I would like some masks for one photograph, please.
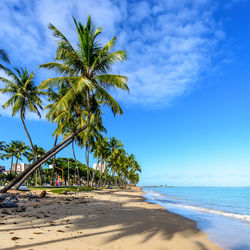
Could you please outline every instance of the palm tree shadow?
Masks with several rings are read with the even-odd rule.
[[[119,239],[140,234],[142,237],[141,243],[145,243],[160,233],[161,238],[168,240],[172,239],[175,234],[180,233],[187,238],[199,234],[200,231],[196,228],[196,222],[182,217],[176,214],[170,213],[161,207],[154,204],[147,204],[147,206],[140,206],[136,205],[139,198],[136,194],[129,196],[131,203],[118,201],[114,200],[99,200],[91,197],[87,202],[81,204],[82,198],[72,200],[70,204],[65,203],[61,206],[67,207],[67,210],[74,206],[78,209],[71,209],[71,216],[75,216],[79,219],[74,220],[74,224],[70,224],[70,231],[75,232],[83,229],[83,234],[72,237],[62,237],[58,239],[45,241],[42,242],[43,245],[48,245],[57,242],[70,240],[76,238],[84,238],[96,235],[104,235],[103,240],[103,244],[107,244],[115,241]],[[33,229],[33,227],[23,220],[18,225],[17,230]],[[68,218],[65,213],[60,213],[56,218],[61,221],[56,225],[66,225],[65,222]],[[28,244],[16,246],[17,249],[39,246],[41,243],[31,243],[33,244]],[[44,223],[40,223],[41,228],[50,226],[47,219],[40,218],[40,220],[44,220]],[[84,231],[89,229],[97,229],[97,232],[84,234]],[[195,244],[202,250],[206,249],[198,240]],[[48,211],[52,208],[49,205],[41,208]],[[9,230],[14,231],[12,227],[4,230]],[[143,202],[144,198],[140,198],[140,201]],[[33,220],[33,226],[35,224]]]

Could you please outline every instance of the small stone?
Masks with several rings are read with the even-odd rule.
[[[45,190],[41,192],[40,197],[40,198],[44,198],[46,196],[47,192]]]
[[[16,211],[19,212],[25,212],[26,211],[26,207],[22,205],[20,205],[17,209]]]
[[[16,201],[4,200],[1,204],[0,202],[0,207],[5,208],[12,208],[17,207],[17,202]]]
[[[19,239],[21,238],[15,236],[15,237],[10,238],[14,241],[18,240]]]
[[[0,202],[4,201],[6,198],[6,196],[4,195],[0,195]]]

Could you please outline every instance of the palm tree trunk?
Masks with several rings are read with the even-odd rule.
[[[89,180],[90,176],[89,165],[89,153],[90,149],[89,151],[90,148],[87,142],[86,147],[85,154],[87,169],[87,187],[89,187]]]
[[[91,187],[93,187],[95,174],[97,169],[98,168],[94,169],[93,168],[92,176],[92,180]],[[99,164],[99,160],[98,158],[97,165],[98,167]]]
[[[17,173],[17,169],[18,157],[16,159],[15,171],[13,172]]]
[[[27,135],[31,146],[35,161],[37,160],[36,154],[34,148],[33,143],[29,134],[23,118],[22,112],[21,110],[21,115],[20,115],[23,126]]]
[[[86,125],[81,128],[70,135],[63,140],[62,142],[55,146],[46,153],[41,157],[31,164],[27,169],[14,179],[7,184],[4,188],[0,190],[0,193],[6,193],[11,187],[15,186],[15,189],[18,189],[20,186],[26,179],[31,174],[42,164],[59,152],[71,143],[73,138],[88,127],[90,123],[90,105],[89,90],[86,90],[87,105],[88,117]]]
[[[12,169],[13,161],[13,155],[11,158],[11,168],[9,169]]]
[[[25,124],[23,117],[23,112],[21,109],[21,115],[20,115],[23,126],[28,137],[32,150],[34,158],[34,163],[37,159],[36,153],[34,147],[34,146],[29,133]],[[39,172],[40,182],[40,186],[41,184],[41,174],[40,169],[38,170],[36,170],[35,177],[35,186],[37,186],[37,176]]]
[[[80,174],[79,173],[79,168],[77,168],[77,172],[78,180],[78,185],[81,186]]]
[[[102,185],[102,173],[103,175],[102,171],[102,167],[104,163],[103,162],[102,160],[101,162],[100,173],[99,186],[100,188]]]
[[[72,145],[72,150],[75,163],[75,168],[74,181],[76,185],[76,174],[77,162],[74,148],[74,140],[73,138]]]
[[[53,183],[54,173],[54,168],[56,157],[56,155],[54,155],[52,166],[51,180],[51,184],[50,182],[51,186],[53,186],[54,182]],[[55,147],[57,142],[58,137],[59,136],[56,136],[54,144]]]
[[[113,179],[114,177],[115,171],[110,170],[112,171],[112,173],[111,180],[109,186],[110,188],[111,182],[113,184],[114,183]]]
[[[60,148],[59,148],[55,151],[46,157],[44,157],[46,154],[45,155],[37,160],[38,163],[36,163],[36,162],[30,165],[27,169],[27,171],[23,172],[22,172],[20,176],[17,177],[20,177],[21,175],[21,178],[17,178],[20,180],[18,182],[12,185],[16,187],[13,189],[18,189],[21,185],[28,177],[31,174],[45,162],[56,154],[69,145],[72,141],[73,140],[71,140],[66,143]],[[5,188],[12,183],[9,183]],[[44,158],[40,161],[38,161],[42,158]],[[2,190],[1,189],[0,192],[1,193],[3,189]]]

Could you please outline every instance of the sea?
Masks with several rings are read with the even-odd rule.
[[[250,250],[250,187],[245,188],[203,187],[144,187],[141,189],[145,192],[144,197],[147,201],[161,205],[171,212],[184,216],[197,222],[197,227],[204,232],[208,234],[208,239],[215,243],[222,248],[226,250]]]

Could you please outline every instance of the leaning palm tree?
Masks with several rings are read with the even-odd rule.
[[[26,126],[25,122],[24,122],[27,112],[33,112],[37,114],[41,118],[40,110],[42,110],[42,102],[40,98],[42,92],[35,87],[34,78],[35,76],[33,72],[29,74],[27,70],[20,68],[21,69],[15,68],[13,72],[12,70],[7,68],[3,68],[3,69],[7,75],[11,80],[1,77],[0,76],[0,81],[6,84],[4,88],[0,89],[0,93],[9,94],[10,98],[3,106],[4,109],[12,106],[12,117],[19,113],[23,126],[28,137],[33,154],[35,159],[36,157],[35,151],[32,140]]]
[[[84,115],[85,119],[81,119],[81,127],[65,138],[62,142],[55,146],[42,157],[29,166],[28,169],[5,187],[0,192],[5,192],[14,185],[18,184],[16,188],[36,169],[42,164],[71,143],[73,138],[89,126],[91,113],[91,95],[95,95],[98,100],[102,101],[111,108],[114,114],[123,114],[122,109],[116,101],[107,91],[113,88],[117,88],[128,91],[127,81],[127,77],[119,75],[109,74],[112,65],[118,61],[124,61],[126,58],[126,52],[123,50],[113,52],[113,48],[115,44],[116,36],[102,48],[97,40],[102,31],[101,27],[96,30],[89,15],[86,26],[74,20],[75,26],[78,36],[78,43],[76,48],[73,47],[65,35],[61,32],[53,25],[49,23],[49,28],[53,31],[53,35],[59,39],[55,58],[56,62],[47,63],[40,66],[40,68],[51,69],[59,73],[60,77],[51,78],[44,81],[40,84],[40,89],[57,88],[63,81],[69,81],[70,87],[66,94],[56,103],[55,108],[60,115],[55,122],[59,123],[63,115],[62,123],[66,121],[64,113],[76,118],[78,115],[74,107],[79,106],[73,103],[77,96],[83,96],[84,102],[81,107],[85,111]]]
[[[5,62],[10,63],[10,62],[9,58],[6,52],[2,49],[0,49],[0,60],[4,61]]]

